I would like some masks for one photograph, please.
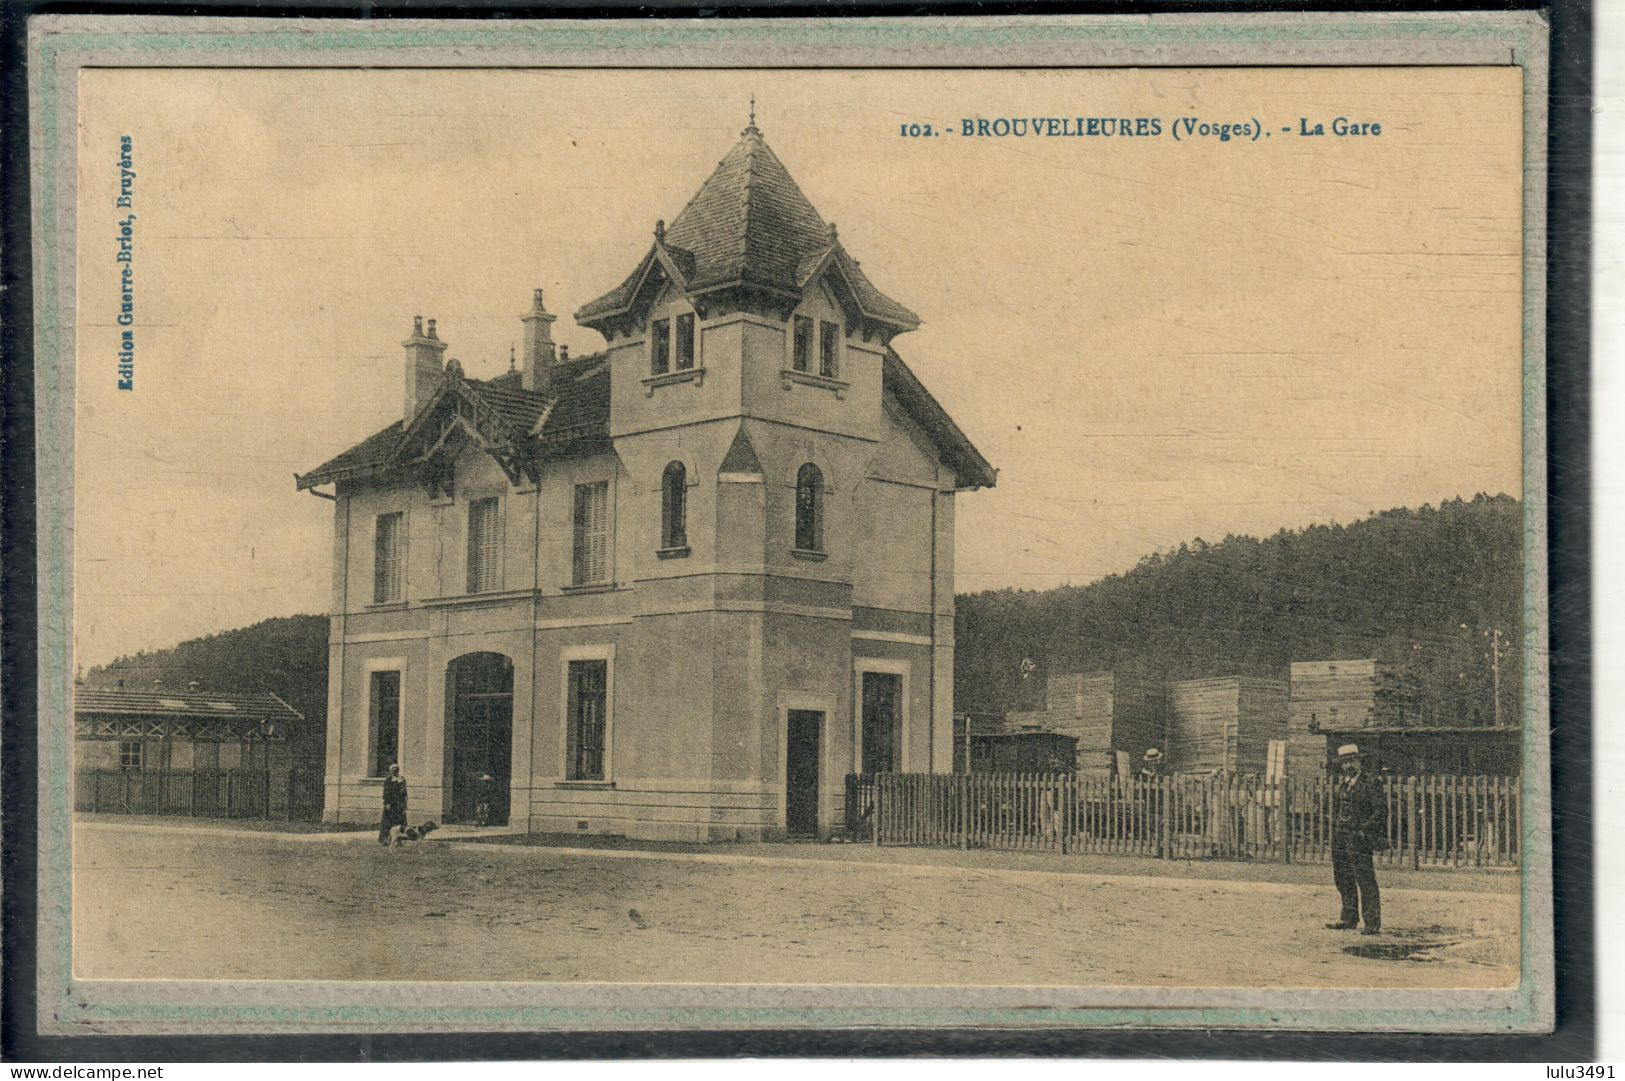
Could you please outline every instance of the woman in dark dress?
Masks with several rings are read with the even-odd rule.
[[[378,841],[386,846],[389,842],[391,828],[395,826],[405,827],[407,822],[407,787],[399,765],[392,763],[389,767],[389,773],[383,784],[383,812]]]

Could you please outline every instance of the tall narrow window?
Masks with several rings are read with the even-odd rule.
[[[862,741],[860,771],[867,774],[900,771],[901,764],[902,677],[896,674],[864,672],[862,676],[861,697]]]
[[[651,344],[651,373],[657,375],[668,372],[670,365],[670,349],[671,327],[669,318],[652,321],[650,338]]]
[[[795,316],[793,323],[793,369],[802,372],[810,372],[813,343],[814,321],[809,317]]]
[[[676,316],[676,332],[675,347],[676,353],[675,366],[678,371],[692,369],[695,365],[696,354],[695,317],[693,313],[683,313]]]
[[[607,578],[608,558],[607,481],[575,485],[573,583],[579,585],[603,583]]]
[[[607,719],[608,662],[604,660],[571,660],[568,665],[568,687],[567,780],[604,780]]]
[[[807,462],[798,470],[795,499],[795,548],[805,551],[823,551],[822,497],[823,477],[817,466]]]
[[[836,378],[838,367],[837,363],[838,349],[840,342],[840,324],[822,321],[820,339],[820,374],[825,377]]]
[[[499,500],[495,496],[470,502],[468,514],[468,593],[477,593],[497,590],[500,584],[500,535]]]
[[[672,461],[665,469],[662,480],[662,530],[661,545],[663,549],[678,549],[687,546],[686,527],[686,469],[682,462]]]
[[[403,515],[400,511],[377,516],[375,531],[374,603],[386,603],[398,601],[402,598],[403,584]]]
[[[399,739],[401,674],[398,669],[371,672],[370,695],[370,722],[373,736],[369,776],[378,777],[386,774],[390,765],[399,762]]]

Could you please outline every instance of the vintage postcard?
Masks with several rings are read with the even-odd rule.
[[[1547,749],[1544,361],[1546,26],[1531,13],[1479,14],[725,22],[376,23],[45,18],[32,25],[41,565],[39,1021],[45,1031],[99,1033],[1118,1025],[1540,1033],[1554,1017]]]

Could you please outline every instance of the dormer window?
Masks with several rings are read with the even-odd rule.
[[[669,319],[657,319],[651,323],[651,374],[658,375],[667,373],[670,369],[671,324]]]
[[[654,377],[674,371],[690,371],[696,368],[698,348],[696,318],[693,312],[683,312],[675,316],[652,320],[650,327],[650,372]]]
[[[810,372],[812,360],[814,320],[807,316],[794,316],[793,334],[794,338],[793,369],[799,372]]]
[[[696,357],[696,332],[695,317],[693,313],[683,313],[676,316],[675,367],[678,371],[694,369]]]
[[[821,323],[820,344],[820,367],[819,374],[827,378],[836,378],[838,373],[837,359],[841,333],[839,324],[825,321]]]

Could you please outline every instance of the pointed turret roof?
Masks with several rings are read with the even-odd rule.
[[[654,245],[630,276],[612,291],[580,308],[575,318],[587,326],[629,310],[650,277],[667,277],[689,295],[729,286],[754,287],[785,295],[798,295],[813,277],[835,265],[860,313],[900,331],[914,328],[920,323],[915,313],[878,291],[841,246],[834,226],[823,220],[752,122],[670,226],[657,225]]]

